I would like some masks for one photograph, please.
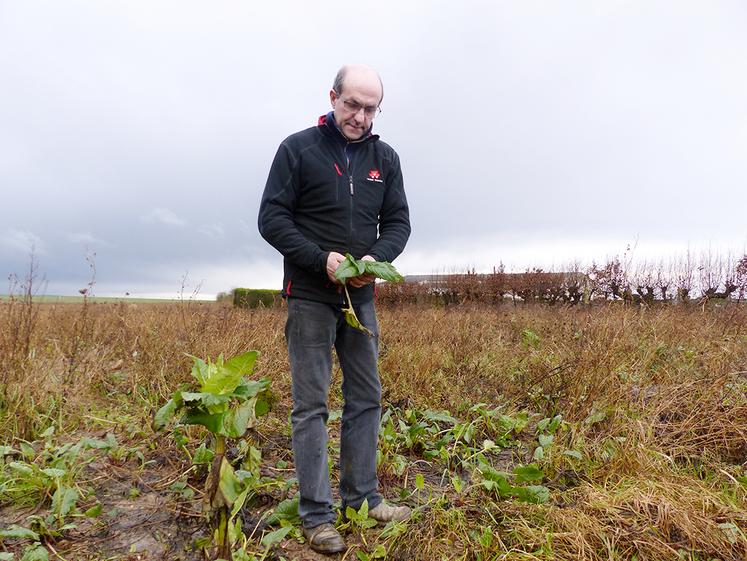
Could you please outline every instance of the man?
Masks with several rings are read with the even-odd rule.
[[[376,460],[381,391],[377,367],[378,349],[378,329],[373,300],[373,276],[364,275],[348,280],[350,298],[360,321],[375,334],[371,337],[347,325],[342,310],[346,296],[334,275],[346,252],[366,260],[391,261],[402,252],[410,233],[409,214],[397,152],[372,133],[372,122],[379,112],[384,89],[377,73],[367,66],[351,65],[340,69],[329,94],[332,111],[319,119],[318,125],[288,137],[280,146],[273,162],[260,206],[258,225],[261,235],[284,256],[283,296],[287,298],[288,316],[285,332],[292,375],[293,412],[291,416],[295,467],[300,491],[299,514],[303,521],[304,533],[312,549],[325,553],[343,552],[347,547],[332,523],[337,519],[332,502],[327,459],[327,400],[332,368],[332,346],[336,351],[343,373],[343,407],[340,450],[340,489],[343,513],[348,505],[356,509],[368,500],[369,516],[383,522],[408,518],[411,509],[388,505],[377,491]]]

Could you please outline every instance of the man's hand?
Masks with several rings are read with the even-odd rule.
[[[367,284],[374,282],[376,276],[369,274],[365,274],[353,278],[348,281],[349,285],[354,288],[359,288]],[[375,259],[369,255],[366,255],[360,259],[363,261],[375,261]]]
[[[340,284],[340,282],[335,276],[335,272],[339,266],[341,262],[345,260],[345,256],[339,253],[335,252],[330,252],[327,257],[326,270],[328,276],[331,281],[336,284]]]

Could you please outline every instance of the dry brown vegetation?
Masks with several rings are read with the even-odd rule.
[[[537,420],[561,414],[565,422],[556,434],[552,452],[539,462],[552,496],[547,504],[528,504],[495,497],[481,487],[475,473],[460,471],[467,488],[455,491],[437,458],[425,460],[416,447],[402,451],[409,463],[399,474],[385,462],[381,466],[382,485],[388,493],[420,508],[404,534],[377,542],[376,531],[348,535],[353,550],[378,542],[384,545],[390,559],[698,559],[744,560],[747,550],[747,306],[732,302],[719,306],[626,306],[620,303],[598,303],[593,306],[489,305],[380,305],[381,363],[385,406],[396,412],[445,410],[458,419],[467,418],[474,403],[484,403],[512,415],[524,410],[531,416],[528,428],[494,460],[512,465],[531,462]],[[109,508],[113,488],[125,487],[117,498],[120,511],[128,488],[140,489],[130,502],[141,518],[124,530],[106,517],[43,541],[63,559],[198,559],[183,548],[197,532],[200,481],[189,479],[198,494],[192,502],[174,497],[169,487],[190,465],[169,435],[153,434],[149,426],[152,415],[178,385],[189,380],[190,354],[204,357],[260,350],[257,374],[269,377],[278,401],[256,438],[268,470],[278,471],[278,458],[290,463],[288,420],[290,406],[289,375],[283,335],[284,309],[239,309],[212,303],[138,304],[39,304],[21,298],[0,303],[0,432],[3,444],[18,448],[22,439],[34,443],[48,426],[56,426],[55,444],[112,431],[119,441],[119,452],[98,457],[80,475],[80,488],[91,491],[79,502],[81,511],[97,500]],[[30,510],[0,486],[0,526],[23,523]],[[290,537],[271,555],[307,559],[304,547]],[[162,538],[135,555],[128,546],[160,530]],[[255,505],[255,514],[276,505],[279,496],[269,496]],[[24,542],[5,540],[0,550],[21,551]],[[332,409],[341,407],[339,390],[332,390]],[[414,492],[414,478],[424,474],[425,487]],[[49,496],[29,509],[46,509]],[[578,451],[581,459],[564,454],[564,450]],[[188,435],[196,442],[201,434],[193,429]]]

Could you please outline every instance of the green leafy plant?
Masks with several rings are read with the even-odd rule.
[[[335,276],[343,285],[345,292],[348,305],[343,310],[347,322],[350,326],[367,334],[373,337],[373,333],[360,322],[354,310],[347,286],[347,280],[363,275],[372,275],[378,278],[391,282],[402,282],[404,279],[390,262],[367,261],[356,259],[347,252],[345,260],[341,262],[335,272]]]
[[[269,411],[269,380],[250,381],[244,377],[253,373],[258,351],[249,351],[225,361],[221,354],[215,362],[193,357],[192,376],[198,384],[198,391],[177,390],[154,417],[154,429],[163,429],[175,415],[181,412],[180,425],[202,425],[211,433],[214,446],[211,450],[201,446],[192,461],[206,461],[212,455],[212,462],[205,486],[205,494],[203,500],[203,513],[212,525],[216,549],[215,558],[231,559],[231,547],[242,535],[240,518],[236,516],[259,479],[258,470],[236,470],[225,457],[228,438],[241,438],[248,429],[255,426],[258,418]],[[259,451],[249,455],[256,464]]]

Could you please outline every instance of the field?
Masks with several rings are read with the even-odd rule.
[[[341,526],[350,550],[339,559],[463,560],[743,560],[747,558],[747,305],[627,305],[617,302],[570,306],[533,304],[380,306],[381,340],[380,370],[384,388],[379,477],[385,496],[415,508],[408,523],[370,529],[364,512]],[[198,450],[207,433],[199,427],[153,431],[153,415],[180,385],[190,382],[191,355],[206,358],[259,350],[255,376],[269,378],[273,407],[243,439],[232,443],[227,455],[256,477],[244,508],[238,515],[244,534],[236,539],[234,559],[319,559],[303,544],[292,509],[295,491],[289,429],[290,384],[283,332],[284,309],[237,309],[221,304],[189,301],[155,305],[128,302],[38,303],[21,299],[0,304],[0,559],[127,560],[204,558],[200,547],[211,542],[208,527],[200,513],[207,466]],[[330,402],[331,458],[336,458],[341,373],[335,369]]]

